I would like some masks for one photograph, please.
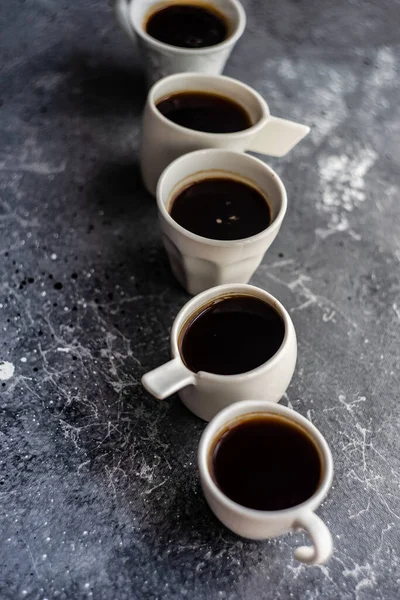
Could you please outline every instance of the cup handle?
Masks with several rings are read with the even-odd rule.
[[[278,157],[283,157],[299,142],[309,133],[310,127],[299,123],[271,116],[270,116],[261,131],[251,140],[250,145],[247,150],[267,155]]]
[[[131,40],[135,41],[135,36],[134,32],[132,28],[129,12],[130,0],[114,0],[114,6],[115,14],[118,22],[122,28]]]
[[[186,386],[195,383],[195,376],[182,362],[179,357],[174,359],[147,373],[142,378],[142,384],[152,395],[159,399],[164,399]]]
[[[307,512],[297,518],[294,524],[295,529],[301,528],[307,532],[313,543],[313,546],[302,546],[296,549],[294,553],[294,557],[301,562],[308,564],[321,564],[327,561],[331,556],[333,548],[332,538],[329,530],[323,521],[313,512]]]

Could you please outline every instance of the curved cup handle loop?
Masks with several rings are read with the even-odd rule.
[[[313,544],[312,546],[302,546],[296,549],[294,553],[294,557],[301,562],[308,564],[321,564],[327,561],[331,556],[333,548],[332,538],[330,532],[324,522],[313,512],[308,512],[296,519],[294,526],[296,529],[300,528],[306,531],[311,539]]]
[[[182,362],[179,357],[174,359],[147,373],[142,378],[142,384],[152,395],[159,399],[164,399],[190,384],[195,384],[196,379],[194,373],[189,370]]]

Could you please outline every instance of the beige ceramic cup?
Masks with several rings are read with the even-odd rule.
[[[280,157],[286,155],[311,130],[308,126],[272,116],[267,103],[254,89],[235,79],[220,75],[210,75],[194,73],[182,73],[164,78],[154,85],[149,91],[144,112],[140,156],[140,163],[143,180],[148,191],[154,196],[158,179],[164,169],[176,158],[188,152],[206,148],[218,148],[243,152],[252,151],[267,155]],[[183,91],[193,91],[208,92],[228,97],[240,104],[248,113],[253,125],[245,130],[232,133],[208,133],[187,128],[173,122],[164,116],[156,107],[158,101],[172,94]]]
[[[191,294],[197,294],[208,288],[227,283],[247,283],[261,262],[265,253],[276,237],[282,224],[287,206],[286,190],[280,178],[273,170],[260,160],[245,154],[223,150],[209,149],[187,154],[179,158],[166,168],[159,181],[157,189],[157,202],[163,241],[174,275],[185,289]],[[180,189],[186,187],[190,182],[211,176],[224,177],[232,177],[248,183],[258,189],[266,199],[270,207],[272,222],[267,228],[255,235],[237,240],[217,240],[203,237],[189,231],[180,225],[170,216],[169,209],[171,202]]]
[[[145,23],[149,15],[158,9],[174,3],[170,0],[115,0],[115,8],[117,19],[123,29],[133,43],[138,45],[141,54],[149,85],[168,75],[187,71],[214,74],[221,73],[235,45],[243,33],[246,25],[246,15],[243,7],[238,0],[213,0],[205,2],[201,0],[185,0],[185,4],[212,6],[224,17],[228,25],[228,37],[220,43],[212,46],[200,48],[186,48],[174,46],[161,42],[148,34],[145,29]]]
[[[177,391],[184,405],[196,415],[207,421],[228,405],[250,397],[260,399],[264,402],[278,402],[286,391],[292,378],[297,358],[297,344],[295,330],[290,316],[281,303],[267,292],[257,287],[243,284],[219,286],[208,290],[191,299],[179,312],[173,324],[171,335],[171,349],[172,359],[163,365],[145,374],[142,378],[143,385],[152,395],[163,400]],[[285,328],[284,338],[281,346],[273,357],[257,368],[247,372],[234,375],[220,375],[207,372],[193,372],[186,367],[180,353],[180,336],[188,320],[200,310],[219,298],[237,294],[247,295],[261,299],[275,309],[282,318]]]
[[[209,423],[202,435],[198,451],[198,464],[203,492],[212,511],[225,526],[242,537],[260,540],[279,536],[294,530],[302,529],[306,531],[312,540],[312,547],[303,546],[296,549],[294,555],[297,560],[309,564],[318,564],[326,562],[332,554],[332,537],[326,525],[315,513],[331,487],[333,475],[333,464],[331,452],[325,439],[314,425],[298,413],[286,407],[259,400],[246,400],[227,407]],[[317,489],[311,497],[301,504],[288,509],[273,511],[265,511],[250,509],[238,504],[226,496],[220,489],[213,478],[210,469],[210,452],[218,436],[231,424],[238,422],[247,415],[268,414],[277,415],[301,427],[312,440],[318,450],[322,465],[322,475]]]

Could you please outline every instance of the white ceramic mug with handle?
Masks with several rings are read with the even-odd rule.
[[[244,284],[235,284],[231,285],[222,285],[208,290],[192,298],[179,312],[173,324],[171,334],[171,349],[172,359],[163,365],[145,374],[142,378],[143,385],[152,395],[163,400],[177,391],[184,405],[196,415],[207,421],[228,405],[250,397],[272,402],[278,402],[285,392],[292,378],[297,358],[297,344],[295,330],[289,314],[280,302],[267,292],[257,287]],[[277,352],[267,361],[260,366],[250,371],[233,375],[222,375],[201,371],[196,373],[190,370],[185,364],[180,351],[180,339],[187,322],[201,310],[219,299],[231,295],[248,295],[262,300],[275,309],[282,319],[285,330],[283,341]]]
[[[328,444],[315,426],[300,414],[286,407],[257,400],[246,400],[227,407],[211,420],[202,435],[198,451],[198,464],[203,492],[212,511],[223,524],[235,533],[246,538],[260,540],[279,536],[294,530],[304,529],[312,540],[312,546],[302,546],[296,549],[294,555],[297,560],[307,564],[318,564],[326,562],[332,554],[332,537],[326,525],[315,513],[331,487],[333,475],[333,460]],[[223,493],[212,476],[210,454],[216,441],[229,426],[238,423],[247,415],[264,415],[266,414],[280,416],[299,427],[310,437],[320,456],[321,466],[321,476],[319,484],[313,495],[304,502],[294,507],[282,510],[267,511],[250,509],[235,502]]]
[[[200,149],[211,148],[219,148],[243,152],[248,151],[279,157],[286,155],[296,144],[308,134],[310,130],[308,126],[272,116],[267,103],[253,88],[235,79],[220,75],[209,75],[194,73],[181,73],[164,78],[155,84],[149,91],[144,112],[140,156],[140,163],[143,180],[148,191],[154,196],[158,179],[163,170],[174,160],[185,153]],[[208,133],[187,128],[177,124],[165,117],[157,108],[157,104],[160,100],[176,93],[186,91],[196,91],[213,93],[233,100],[244,108],[248,114],[252,123],[252,127],[233,133]]]
[[[157,0],[115,0],[115,10],[118,21],[130,40],[138,44],[143,60],[149,86],[161,78],[171,74],[190,71],[217,74],[222,72],[234,46],[244,32],[246,21],[246,15],[243,7],[238,0],[211,0],[211,2],[204,2],[200,0],[185,0],[184,4],[193,4],[200,7],[203,3],[206,8],[214,7],[216,11],[222,15],[228,26],[228,33],[226,39],[219,43],[212,46],[197,48],[190,48],[174,46],[162,42],[152,37],[146,32],[145,23],[149,16],[158,9],[175,3],[168,0],[161,2]]]
[[[159,219],[164,246],[167,252],[173,273],[184,288],[191,294],[195,295],[211,287],[227,283],[247,283],[261,262],[265,253],[278,234],[286,212],[287,204],[286,190],[279,176],[262,161],[249,155],[225,150],[208,149],[185,154],[168,166],[160,177],[157,189],[157,200]],[[204,237],[191,232],[177,223],[170,214],[170,207],[180,190],[195,182],[209,177],[232,178],[248,184],[258,190],[265,199],[270,209],[271,224],[260,232],[249,237],[235,240],[218,240]]]

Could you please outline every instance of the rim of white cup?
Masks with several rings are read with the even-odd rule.
[[[208,46],[201,48],[185,48],[172,45],[162,42],[151,36],[145,31],[142,23],[138,26],[130,13],[131,24],[137,35],[147,42],[176,54],[194,55],[203,54],[210,54],[217,50],[221,50],[233,44],[240,38],[244,31],[246,26],[246,13],[244,8],[238,0],[228,0],[236,10],[238,18],[238,23],[236,29],[226,39],[219,43],[212,46]],[[167,3],[159,1],[161,2],[154,4],[151,8],[155,7],[159,4],[160,6]],[[209,3],[214,6],[212,1]]]
[[[156,192],[156,196],[158,208],[163,217],[171,226],[182,234],[194,241],[205,243],[216,246],[221,247],[250,244],[258,241],[280,227],[287,209],[287,196],[285,187],[282,181],[278,175],[274,170],[261,160],[250,155],[229,150],[213,148],[201,149],[182,155],[169,164],[161,174],[157,184]],[[239,239],[229,240],[220,240],[209,238],[193,233],[176,222],[169,213],[162,199],[162,189],[165,178],[170,170],[175,167],[181,161],[193,159],[193,163],[196,164],[196,157],[203,156],[211,153],[217,156],[234,156],[257,165],[266,171],[276,184],[279,190],[281,197],[281,205],[275,219],[264,229],[260,232],[254,235]],[[247,179],[234,172],[218,167],[214,170],[233,176],[237,175],[237,178],[244,181]],[[199,172],[204,173],[208,170],[196,171],[194,166],[192,176]],[[257,186],[255,187],[265,196],[266,194]],[[179,181],[174,187],[179,190]],[[252,183],[251,178],[247,178],[248,182]]]
[[[224,140],[233,139],[238,139],[256,134],[263,128],[270,115],[269,106],[262,96],[252,87],[234,78],[219,74],[211,74],[195,72],[182,72],[166,76],[153,84],[148,93],[147,103],[154,116],[172,128],[180,132],[190,133],[191,136],[201,138],[211,136],[211,138]],[[258,102],[260,109],[261,117],[256,123],[245,129],[236,132],[224,133],[220,133],[206,132],[193,129],[178,124],[165,117],[157,107],[156,102],[163,97],[155,98],[157,94],[157,89],[168,82],[181,79],[194,80],[193,85],[195,89],[195,80],[201,79],[210,81],[211,80],[225,81],[229,84],[245,90]],[[176,90],[169,95],[181,91],[178,85]],[[231,94],[226,93],[226,97],[230,98]]]
[[[242,380],[251,379],[265,369],[270,369],[279,358],[283,352],[289,336],[289,330],[294,327],[293,323],[288,312],[280,301],[264,289],[249,284],[237,283],[232,284],[224,284],[207,289],[190,299],[180,310],[174,320],[171,332],[171,341],[173,356],[178,357],[182,360],[182,356],[179,347],[179,337],[185,324],[191,317],[195,313],[204,306],[220,297],[225,297],[229,295],[245,295],[262,299],[278,313],[284,324],[285,330],[283,339],[280,346],[273,356],[257,367],[241,373],[232,374],[228,375],[213,373],[206,371],[200,371],[194,374],[202,379],[227,380]],[[196,305],[195,309],[192,305]]]
[[[315,425],[298,412],[281,405],[263,400],[249,400],[234,403],[221,410],[207,425],[201,437],[198,448],[198,466],[204,481],[218,499],[226,508],[230,509],[243,516],[252,516],[259,518],[266,514],[270,517],[295,516],[299,510],[309,508],[313,510],[322,503],[331,486],[333,477],[333,458],[327,442]],[[280,415],[297,424],[309,434],[316,445],[324,463],[324,470],[322,478],[314,494],[301,503],[289,508],[271,511],[249,508],[242,505],[229,498],[218,486],[211,474],[208,459],[212,443],[224,427],[247,415],[256,414],[269,414],[267,413]],[[228,414],[243,407],[250,409],[235,416],[230,419]]]

